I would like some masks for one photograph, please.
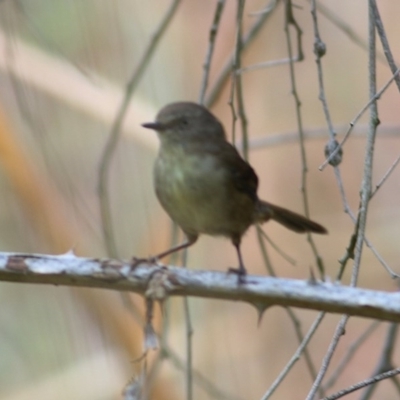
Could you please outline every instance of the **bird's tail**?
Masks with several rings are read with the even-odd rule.
[[[301,215],[284,208],[272,204],[261,200],[258,201],[255,218],[255,222],[261,223],[272,219],[289,229],[298,233],[311,232],[321,234],[325,234],[329,232],[321,225]]]

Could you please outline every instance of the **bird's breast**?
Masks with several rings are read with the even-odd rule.
[[[218,164],[218,160],[213,155],[208,155],[186,154],[182,149],[175,149],[167,152],[161,152],[156,161],[154,172],[155,185],[157,194],[159,196],[161,203],[169,202],[173,208],[177,205],[183,206],[183,202],[187,208],[195,208],[204,204],[206,199],[210,200],[210,196],[215,196],[217,188],[221,190],[221,186],[224,182],[226,173]]]
[[[173,220],[187,233],[232,236],[232,231],[243,233],[251,223],[252,207],[252,200],[246,195],[237,192],[232,185],[230,172],[225,168],[216,155],[204,152],[187,153],[183,148],[174,148],[172,149],[161,149],[154,168],[154,180],[156,193],[163,207]],[[249,217],[244,216],[248,213]]]

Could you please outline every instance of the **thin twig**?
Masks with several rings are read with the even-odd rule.
[[[336,350],[338,344],[341,337],[345,331],[345,327],[349,318],[349,315],[343,315],[335,331],[334,335],[327,351],[322,362],[321,367],[309,393],[307,396],[306,400],[312,400],[319,389],[320,389],[322,381],[325,375],[331,360]]]
[[[289,65],[291,87],[291,91],[295,101],[295,105],[297,125],[299,133],[299,141],[302,165],[301,182],[301,190],[305,215],[308,217],[310,216],[307,186],[307,175],[308,171],[307,160],[305,149],[304,131],[303,126],[302,115],[300,110],[301,104],[297,90],[293,61]],[[297,49],[300,60],[303,57],[302,42],[301,40],[302,32],[293,14],[292,4],[291,0],[287,0],[285,3],[285,33],[289,59],[292,60],[293,56],[291,38],[289,28],[291,25],[295,28],[297,40]],[[311,234],[307,234],[307,238],[315,258],[316,263],[322,279],[324,279],[325,271],[322,258],[319,253],[313,238]]]
[[[323,82],[323,77],[321,60],[321,56],[324,55],[326,49],[319,35],[318,26],[316,0],[311,0],[311,11],[314,23],[314,36],[315,34],[314,52],[317,57],[316,59],[318,72],[320,92],[319,97],[322,103],[325,116],[328,126],[331,140],[335,140],[336,132],[334,131],[326,99]],[[351,214],[346,198],[344,195],[344,189],[340,177],[339,171],[334,171],[342,194],[342,198],[347,212]],[[381,38],[382,44],[386,43],[386,47],[385,54],[388,53],[387,58],[393,60],[386,37],[383,30]],[[376,190],[371,194],[371,198],[382,183],[383,183],[394,169],[400,160],[400,156],[399,158],[389,171],[385,175],[381,182],[377,186]],[[393,61],[391,68],[395,73],[396,67]],[[375,8],[373,7],[375,15],[378,13],[375,3]],[[374,251],[374,249],[368,241],[368,246]],[[397,76],[396,81],[400,80],[400,76]],[[392,277],[394,272],[389,268],[391,272]],[[354,217],[352,221],[356,221]],[[336,170],[339,167],[335,166]]]
[[[386,372],[393,369],[393,354],[395,350],[395,343],[397,336],[398,328],[398,324],[391,323],[388,327],[386,338],[384,342],[384,347],[380,357],[374,371],[371,375],[371,378],[366,381],[373,380],[376,376]],[[376,388],[376,385],[370,385],[365,391],[359,400],[369,400],[373,394]]]
[[[243,88],[241,75],[235,72],[240,69],[241,65],[242,49],[242,29],[245,0],[237,0],[238,2],[237,18],[236,25],[237,27],[234,57],[232,67],[232,97],[236,92],[237,113],[235,112],[238,116],[241,124],[242,142],[242,152],[244,159],[248,160],[248,135],[247,126],[248,122],[245,110]],[[234,136],[232,140],[236,140]],[[233,108],[233,101],[232,106]]]
[[[274,392],[278,387],[290,371],[294,365],[300,358],[301,355],[318,328],[324,317],[326,313],[320,313],[309,330],[307,334],[298,348],[289,361],[280,373],[266,393],[263,395],[262,400],[266,400],[270,398]]]
[[[193,329],[191,319],[190,309],[189,304],[189,298],[185,296],[183,300],[184,308],[185,321],[186,331],[186,366],[185,370],[186,384],[186,400],[193,400],[193,340],[192,342],[193,334]]]
[[[187,363],[183,362],[181,358],[168,344],[169,322],[169,309],[170,301],[164,301],[163,310],[163,318],[162,322],[163,324],[162,333],[159,338],[160,345],[160,349],[152,365],[151,370],[148,374],[146,381],[147,385],[151,386],[160,370],[161,367],[164,360],[168,361],[179,371],[185,372],[187,368]],[[207,378],[200,372],[194,368],[192,370],[193,382],[203,389],[210,397],[221,400],[240,400],[240,398],[226,392],[216,386],[211,380]]]
[[[270,276],[276,276],[276,274],[272,265],[267,249],[266,245],[263,239],[263,233],[262,229],[258,224],[256,227],[257,237],[263,260],[264,265],[268,272]]]
[[[199,103],[202,104],[204,103],[204,99],[208,84],[211,65],[212,57],[214,53],[215,43],[220,22],[222,14],[225,4],[225,0],[218,0],[214,16],[209,35],[209,43],[207,52],[203,68],[204,69],[199,98]]]
[[[264,242],[263,237],[268,240],[265,234],[259,226],[257,226],[257,236],[263,257],[264,263],[271,276],[277,276],[270,261],[266,247]],[[287,307],[286,310],[292,323],[293,323],[294,329],[299,342],[302,343],[304,339],[304,335],[301,328],[301,323],[295,312],[289,307]],[[309,371],[312,379],[315,380],[316,374],[316,370],[309,351],[306,346],[303,351],[306,364]],[[259,314],[259,318],[261,318],[262,314],[265,310],[265,308],[261,307],[258,310]],[[323,391],[320,391],[321,395],[323,395]]]
[[[323,110],[331,139],[334,140],[336,137],[336,133],[334,130],[332,121],[327,101],[325,92],[323,72],[322,63],[321,58],[325,55],[326,51],[326,45],[322,40],[320,36],[318,23],[317,12],[316,0],[311,0],[311,13],[313,22],[314,32],[314,53],[316,57],[315,61],[317,65],[318,80],[319,88],[319,100],[321,101]]]
[[[259,63],[244,67],[238,70],[237,69],[237,74],[241,74],[263,69],[289,64],[289,63],[293,62],[293,63],[301,61],[298,56],[297,56],[292,59],[285,58],[283,59],[273,60]]]
[[[183,299],[184,311],[185,326],[186,332],[186,366],[185,370],[186,392],[186,400],[193,400],[193,340],[193,328],[189,304],[189,299],[186,295]],[[187,263],[187,250],[186,248],[182,255],[183,259],[183,265],[186,269]]]
[[[354,224],[356,221],[356,219],[352,212],[345,192],[343,180],[341,176],[340,169],[338,168],[334,168],[334,171],[337,183],[338,183],[339,191],[341,197],[342,203],[344,210],[345,213],[349,214]]]
[[[323,73],[321,58],[325,55],[326,51],[326,45],[322,40],[319,31],[318,21],[316,7],[316,1],[314,0],[311,3],[311,13],[313,22],[314,34],[314,53],[316,57],[317,70],[318,74],[319,92],[319,98],[321,102],[330,137],[331,143],[336,143],[336,133],[334,130],[332,121],[326,97],[325,92]],[[325,272],[321,257],[317,252],[316,246],[314,242],[310,242],[312,246],[317,260],[317,264],[322,278],[323,280]],[[311,240],[311,235],[309,235],[309,239]]]
[[[271,0],[269,4],[263,9],[258,11],[250,12],[249,15],[252,16],[256,16],[267,13],[271,12],[271,11],[276,5],[278,0]]]
[[[237,396],[226,392],[219,388],[199,371],[193,368],[193,376],[194,380],[198,386],[202,388],[210,397],[221,400],[242,400]],[[185,370],[186,366],[172,348],[167,346],[162,349],[165,358],[166,356],[173,366],[177,369],[183,371]]]
[[[325,391],[334,386],[336,382],[339,378],[342,373],[349,364],[353,357],[361,346],[380,325],[381,325],[380,321],[373,321],[367,329],[348,347],[344,356],[336,368],[332,373],[331,376],[323,386]]]
[[[341,30],[347,37],[357,45],[363,49],[368,51],[368,42],[354,30],[352,26],[346,22],[339,16],[335,14],[332,10],[326,7],[320,0],[317,5],[317,11],[327,19],[335,26]],[[386,61],[385,56],[381,52],[377,52],[377,59],[382,63],[386,65]],[[314,0],[309,0],[307,1],[311,2]]]
[[[357,227],[354,262],[352,271],[351,282],[351,286],[355,287],[357,283],[361,260],[362,251],[364,242],[368,205],[370,199],[371,187],[372,164],[373,148],[375,139],[377,120],[378,122],[376,101],[371,102],[370,112],[369,129],[365,159],[364,164],[364,171],[361,189],[361,197],[358,217],[357,220]],[[349,315],[343,315],[338,325],[317,377],[308,395],[306,400],[312,400],[317,390],[321,385],[323,379],[329,366],[340,339],[345,330]],[[376,44],[375,31],[372,8],[369,6],[369,95],[370,99],[374,98],[376,94],[376,57],[375,48]]]
[[[355,225],[357,220],[354,214],[349,205],[345,194],[343,182],[341,177],[339,167],[334,169],[337,182],[339,187],[339,191],[341,195],[342,201],[343,207],[344,205],[344,210],[349,216],[352,220]],[[365,242],[366,246],[370,249],[377,259],[387,271],[390,274],[391,278],[400,278],[400,275],[394,272],[393,270],[387,263],[376,249],[365,235]],[[353,238],[350,238],[350,242],[352,242]],[[337,279],[340,279],[340,273],[339,276]],[[342,270],[344,267],[342,264]]]
[[[204,102],[204,103],[209,109],[216,102],[223,88],[228,81],[230,74],[232,70],[232,66],[234,57],[234,51],[228,58],[225,62],[215,82],[209,92]],[[276,1],[271,8],[266,12],[260,15],[247,32],[244,36],[242,40],[242,51],[244,52],[258,35],[261,29],[272,14],[275,8]]]
[[[111,162],[121,135],[121,128],[133,94],[149,63],[156,49],[159,42],[171,21],[181,1],[182,0],[172,0],[170,5],[159,25],[152,36],[150,41],[138,66],[132,75],[127,85],[124,97],[118,111],[113,124],[99,164],[98,193],[100,204],[100,208],[103,234],[106,247],[109,255],[113,257],[117,257],[118,253],[113,232],[113,228],[108,184]]]
[[[358,227],[356,249],[351,281],[351,286],[356,286],[361,262],[361,258],[364,241],[369,202],[371,194],[372,182],[373,157],[377,126],[379,122],[376,100],[375,100],[370,106],[369,131],[367,137],[366,153],[364,161],[364,170],[361,188],[361,193],[360,206],[358,214]],[[369,7],[369,68],[369,97],[373,99],[376,95],[376,41],[374,17],[371,5]]]
[[[333,157],[340,151],[345,143],[349,137],[355,125],[362,116],[374,102],[376,102],[387,89],[400,73],[400,68],[398,68],[391,78],[388,81],[365,105],[351,122],[350,121],[349,127],[344,137],[337,147],[335,151],[333,151],[327,159],[319,166],[319,170],[322,171]]]
[[[249,138],[249,150],[256,150],[263,149],[267,147],[278,146],[293,143],[299,143],[299,136],[297,131],[293,131],[289,132],[273,133]],[[325,139],[328,132],[324,126],[319,128],[309,129],[304,129],[304,138],[307,140]],[[380,127],[379,138],[393,138],[400,139],[400,125],[394,125],[392,126],[386,126]],[[352,134],[353,138],[365,138],[366,134],[364,131],[368,129],[366,125],[356,125]],[[347,129],[347,126],[339,125],[332,128],[335,133]],[[239,149],[242,145],[239,139],[235,144]]]
[[[259,227],[259,231],[262,236],[271,246],[279,255],[289,263],[294,266],[297,264],[295,259],[290,256],[281,249],[278,245],[274,243],[264,231],[261,227]]]
[[[366,246],[370,249],[377,259],[386,270],[389,274],[392,279],[400,279],[400,275],[393,270],[380,254],[372,244],[367,238],[365,235],[365,242]]]
[[[391,166],[386,172],[379,182],[376,184],[375,188],[372,192],[370,198],[372,198],[381,187],[384,184],[391,174],[395,169],[399,163],[400,161],[400,155],[394,162]]]
[[[389,43],[385,31],[376,2],[377,1],[373,0],[370,3],[374,17],[375,25],[380,38],[383,50],[390,68],[394,75],[397,69],[397,66],[390,48]],[[395,79],[399,92],[400,90],[400,76],[397,75]]]
[[[391,378],[399,374],[400,372],[400,368],[399,368],[377,375],[372,378],[363,381],[339,392],[331,396],[326,397],[322,400],[335,400],[347,395],[366,386],[372,385],[376,383],[385,379]]]
[[[285,308],[294,326],[296,335],[299,343],[302,343],[304,339],[304,335],[301,328],[301,323],[295,312],[292,308]],[[312,380],[314,381],[317,375],[315,366],[312,360],[310,352],[308,348],[304,346],[303,353],[307,368],[310,374]],[[319,392],[323,397],[324,393],[322,387]],[[326,313],[321,313],[324,314]]]

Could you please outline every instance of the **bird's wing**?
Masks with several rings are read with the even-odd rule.
[[[236,148],[227,141],[220,141],[217,147],[215,141],[203,142],[200,146],[196,146],[197,152],[200,148],[204,155],[214,155],[220,164],[221,168],[228,170],[228,179],[233,188],[248,195],[253,200],[257,200],[258,178],[253,169],[240,155]]]
[[[257,200],[258,178],[253,168],[242,158],[238,152],[235,147],[226,142],[232,150],[227,152],[230,154],[227,157],[227,163],[233,178],[233,183],[236,189],[247,194],[253,200]]]

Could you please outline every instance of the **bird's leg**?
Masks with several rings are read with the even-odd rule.
[[[237,274],[238,278],[238,283],[239,285],[245,283],[245,277],[247,273],[246,269],[244,265],[241,253],[240,246],[240,237],[239,239],[235,238],[232,238],[232,242],[236,249],[238,257],[239,263],[239,265],[237,269],[233,268],[229,268],[228,273],[233,273]]]
[[[146,258],[133,258],[132,264],[131,268],[133,269],[137,266],[142,263],[152,263],[157,264],[158,260],[163,258],[173,253],[184,249],[189,247],[194,244],[197,240],[198,239],[198,235],[186,234],[187,237],[187,241],[179,245],[173,247],[167,250],[152,257]]]
[[[189,247],[194,244],[197,240],[198,239],[198,235],[196,235],[186,234],[187,238],[187,241],[179,245],[177,245],[151,258],[155,260],[160,259],[161,259],[173,253],[184,249]]]

